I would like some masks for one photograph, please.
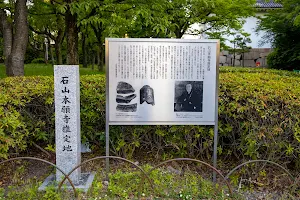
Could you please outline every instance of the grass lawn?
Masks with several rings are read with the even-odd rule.
[[[53,76],[53,65],[51,64],[26,64],[25,67],[25,76]],[[100,74],[104,73],[97,70],[93,70],[90,68],[84,68],[80,67],[80,75],[87,75],[96,74]],[[0,78],[4,78],[6,77],[5,68],[4,64],[0,64]]]

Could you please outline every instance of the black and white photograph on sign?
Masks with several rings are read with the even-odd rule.
[[[154,96],[154,92],[153,88],[152,88],[148,85],[144,85],[140,90],[140,104],[143,104],[145,102],[152,105],[152,106],[155,105]]]
[[[121,82],[123,81],[119,82],[118,83],[116,90],[118,95],[116,97],[116,102],[118,103],[116,107],[116,110],[120,112],[136,112],[137,110],[137,103],[132,103],[130,102],[136,98],[136,94],[135,93],[134,95],[135,90],[132,86],[132,85],[126,82]],[[133,94],[131,94],[132,92]],[[129,104],[130,103],[132,104]]]
[[[125,96],[119,95],[117,95],[116,100],[117,103],[129,103],[134,99],[136,98],[136,94],[133,94]]]
[[[133,104],[126,105],[122,104],[118,104],[116,108],[117,111],[122,112],[136,112],[137,110],[137,103]]]
[[[117,93],[120,94],[127,94],[134,93],[135,91],[135,90],[132,86],[132,85],[126,82],[121,82],[123,81],[119,82],[118,81],[117,89]]]
[[[202,112],[203,110],[203,81],[175,81],[174,106],[174,112]]]

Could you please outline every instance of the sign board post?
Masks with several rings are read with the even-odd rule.
[[[126,38],[120,39],[110,38],[106,40],[106,75],[107,79],[106,86],[106,155],[109,156],[109,125],[214,125],[214,146],[213,163],[216,168],[217,152],[218,114],[218,58],[220,49],[219,40],[193,40],[171,39],[142,39]],[[109,164],[107,159],[107,170]]]

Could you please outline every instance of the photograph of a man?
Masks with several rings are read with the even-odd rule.
[[[203,99],[203,81],[176,81],[175,83],[175,87],[174,108],[174,112],[202,112],[203,108],[202,109]]]

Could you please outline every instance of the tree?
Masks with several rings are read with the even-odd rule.
[[[82,41],[82,51],[86,56],[86,51],[85,47],[87,42],[96,41],[97,47],[97,57],[99,69],[102,70],[104,63],[103,59],[104,57],[104,47],[103,45],[105,36],[120,35],[120,30],[124,30],[124,24],[128,24],[128,17],[132,18],[132,15],[128,15],[128,11],[136,7],[143,0],[68,0],[64,1],[60,0],[48,0],[44,2],[55,6],[55,12],[64,17],[65,25],[66,29],[65,29],[67,44],[67,64],[78,64],[79,59],[78,52],[78,38],[80,33]],[[43,26],[43,31],[35,30],[33,29],[36,33],[49,35],[50,36],[54,29],[51,29],[46,33]],[[90,30],[94,30],[92,34],[86,35],[83,33],[90,33]],[[85,63],[86,57],[85,55],[83,60]],[[127,31],[123,31],[124,34]],[[89,31],[83,30],[88,29]]]
[[[214,0],[210,1],[196,0],[173,0],[172,2],[174,6],[171,12],[173,17],[172,22],[172,29],[176,36],[176,38],[181,38],[184,33],[186,33],[192,24],[197,23],[204,27],[200,30],[191,30],[189,34],[201,34],[214,29],[220,30],[221,29],[227,28],[233,29],[238,28],[242,25],[243,21],[241,18],[244,18],[250,16],[254,13],[253,4],[256,2],[252,0]],[[183,6],[183,8],[179,7]]]
[[[152,3],[155,4],[156,0],[150,0],[146,3],[142,0],[121,0],[99,1],[95,1],[91,0],[89,1],[79,2],[73,7],[75,12],[78,14],[78,25],[82,33],[89,33],[89,37],[86,39],[88,43],[92,43],[97,46],[96,51],[97,53],[98,69],[102,71],[104,64],[104,43],[105,37],[123,37],[128,32],[130,25],[133,21],[137,13],[144,9]]]
[[[281,69],[291,70],[295,69],[300,70],[300,37],[299,39],[300,31],[300,6],[297,0],[283,0],[279,2],[283,4],[283,8],[281,10],[271,11],[264,17],[260,19],[260,24],[257,30],[258,31],[262,30],[266,32],[262,42],[271,42],[274,49],[272,53],[267,57],[268,62],[268,66],[272,68]]]
[[[76,12],[72,12],[71,13],[72,9],[71,7],[73,2],[76,2],[76,0],[66,0],[66,4],[65,23],[66,29],[67,49],[67,64],[79,64],[78,51],[78,35],[77,18],[77,14]]]
[[[14,7],[11,7],[2,0],[0,6],[1,4],[0,11],[0,31],[2,32],[4,43],[4,52],[6,71],[7,76],[20,76],[24,75],[24,61],[28,39],[28,34],[27,13],[26,0],[18,0],[14,3]]]
[[[242,31],[238,31],[240,32],[235,32],[230,34],[233,35],[233,39],[229,41],[233,44],[233,48],[228,47],[230,48],[227,49],[233,53],[233,68],[235,65],[236,55],[237,53],[242,55],[242,62],[243,62],[242,66],[244,67],[244,53],[248,52],[251,47],[247,46],[247,43],[251,43],[251,39],[248,37],[251,35]]]
[[[48,39],[48,38],[54,41],[55,52],[56,62],[58,64],[63,64],[62,53],[62,44],[65,37],[65,28],[64,15],[58,11],[56,5],[53,4],[55,3],[40,1],[42,0],[33,0],[34,4],[30,7],[29,12],[29,26],[30,30],[34,32],[35,34],[39,34]]]
[[[128,23],[127,30],[127,32],[130,37],[137,38],[166,38],[175,37],[174,33],[170,30],[170,16],[167,12],[166,14],[167,9],[171,6],[167,3],[162,1],[162,3],[157,3],[147,4],[141,5],[140,9],[135,10],[133,14],[134,16],[131,21],[129,25]]]
[[[164,37],[172,37],[181,38],[186,33],[198,35],[206,32],[210,30],[232,29],[236,29],[240,28],[243,22],[242,18],[250,16],[254,14],[254,10],[253,6],[256,0],[178,0],[162,0],[160,4],[149,5],[151,12],[142,11],[135,16],[135,23],[133,23],[134,30],[147,30],[146,34],[149,35],[149,33],[155,34],[159,36],[164,35]],[[200,29],[190,30],[192,24],[197,24],[201,27]]]
[[[77,4],[83,2],[83,0],[79,1],[75,0],[36,0],[34,5],[39,4],[43,4],[44,8],[48,7],[48,11],[52,9],[52,12],[48,13],[48,16],[55,14],[57,26],[55,30],[54,26],[50,28],[48,24],[50,20],[45,24],[39,24],[43,30],[39,30],[32,26],[31,27],[32,30],[39,34],[44,34],[54,40],[56,45],[56,52],[57,62],[62,65],[61,49],[61,45],[63,41],[65,35],[66,35],[67,47],[67,64],[73,65],[74,64],[79,64],[78,53],[78,34],[77,19],[77,15],[76,8]],[[44,16],[44,18],[47,14],[45,12]],[[56,30],[57,34],[53,34]],[[64,22],[64,24],[61,23]]]

